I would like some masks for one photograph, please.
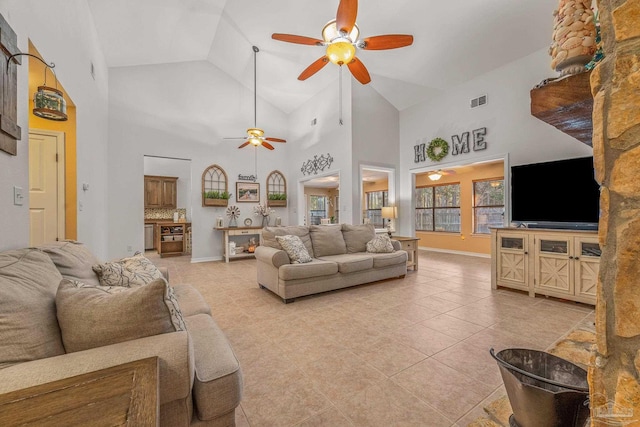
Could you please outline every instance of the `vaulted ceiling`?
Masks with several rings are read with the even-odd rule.
[[[312,62],[324,55],[324,48],[279,42],[271,39],[273,32],[296,34],[319,38],[322,27],[336,15],[339,0],[88,0],[107,63],[111,67],[119,67],[193,61],[209,61],[253,91],[253,44],[261,49],[258,55],[258,95],[288,114],[328,85],[337,84],[339,68],[331,63],[306,81],[297,80],[298,75]],[[358,51],[357,55],[367,67],[372,77],[370,85],[398,109],[402,110],[426,99],[431,95],[546,47],[550,44],[556,0],[517,1],[513,0],[485,0],[479,1],[457,0],[360,0],[357,21],[362,37],[384,34],[413,34],[413,46],[387,51]]]

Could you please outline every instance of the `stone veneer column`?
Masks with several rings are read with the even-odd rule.
[[[592,72],[591,85],[594,98],[593,121],[593,143],[596,178],[602,187],[599,240],[603,251],[601,260],[596,311],[597,353],[589,371],[592,426],[640,426],[640,114],[640,0],[597,0],[599,10],[605,58]]]

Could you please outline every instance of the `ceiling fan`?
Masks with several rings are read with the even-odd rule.
[[[242,139],[246,140],[238,148],[243,148],[250,144],[256,147],[262,146],[270,150],[274,150],[274,147],[268,142],[286,143],[286,140],[280,138],[268,137],[264,137],[264,131],[257,127],[257,77],[256,56],[259,51],[259,47],[253,46],[252,47],[254,54],[254,128],[247,128],[247,136],[234,138],[223,138],[226,139],[230,139],[235,140]]]
[[[365,84],[370,82],[371,78],[365,65],[355,56],[356,48],[368,50],[383,50],[399,48],[411,45],[413,41],[413,35],[394,34],[374,36],[359,40],[359,29],[356,23],[357,10],[358,4],[357,0],[340,0],[335,20],[329,21],[322,30],[322,40],[304,36],[276,33],[272,34],[272,39],[292,43],[308,45],[326,46],[326,54],[314,62],[301,73],[298,79],[305,80],[315,74],[329,62],[341,66],[346,64],[352,74],[360,83]]]
[[[442,170],[443,169],[439,169],[434,171],[428,172],[428,178],[432,181],[437,181],[443,176],[451,175],[456,174],[456,171],[452,169]]]

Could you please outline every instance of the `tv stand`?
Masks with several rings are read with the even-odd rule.
[[[562,230],[571,230],[594,231],[598,231],[598,223],[580,223],[558,222],[525,222],[527,221],[518,223],[517,228],[539,229]]]
[[[518,228],[491,228],[491,272],[492,288],[505,287],[526,291],[530,296],[545,295],[594,305],[596,301],[596,291],[601,250],[599,246],[597,231]]]

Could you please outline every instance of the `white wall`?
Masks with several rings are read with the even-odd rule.
[[[289,153],[288,164],[288,184],[291,197],[289,205],[290,224],[302,224],[302,218],[304,206],[303,190],[301,190],[301,182],[320,175],[340,173],[340,194],[344,191],[348,194],[353,185],[352,170],[352,123],[351,90],[352,79],[349,73],[343,73],[343,88],[342,97],[343,125],[339,125],[339,82],[336,80],[299,108],[289,116],[289,139],[292,149]],[[317,175],[305,175],[301,170],[303,164],[314,156],[331,154],[333,161],[330,167]],[[351,198],[341,198],[340,214],[342,222],[350,222],[353,214],[354,202]],[[311,122],[315,117],[318,123],[312,127]]]
[[[229,179],[229,191],[233,194],[229,204],[238,206],[241,210],[240,225],[246,216],[256,221],[253,211],[254,203],[237,203],[235,184],[239,174],[247,175],[254,174],[257,152],[257,171],[263,204],[266,196],[266,176],[275,169],[288,173],[287,155],[290,144],[278,144],[274,151],[250,147],[236,149],[243,141],[223,141],[223,137],[244,136],[247,127],[253,127],[253,93],[210,63],[204,61],[133,67],[111,68],[110,75],[109,167],[111,171],[109,194],[109,225],[112,232],[109,241],[109,252],[112,257],[126,255],[128,245],[133,251],[143,249],[143,180],[145,155],[187,159],[191,160],[192,229],[193,235],[192,257],[194,261],[222,259],[222,233],[213,230],[216,218],[221,215],[227,223],[225,208],[201,207],[201,179],[203,171],[212,164],[217,164],[225,170]],[[266,135],[288,139],[285,115],[258,97],[258,125],[264,128]],[[277,208],[276,213],[286,224],[288,220],[286,208]]]
[[[191,161],[189,160],[170,158],[145,156],[143,170],[145,175],[177,177],[177,208],[183,208],[187,210],[186,220],[191,221],[192,217],[192,180]]]
[[[549,66],[547,50],[543,49],[449,90],[425,103],[403,110],[400,114],[400,222],[401,234],[413,232],[411,203],[412,193],[411,170],[423,168],[442,168],[485,158],[497,158],[508,153],[510,165],[515,165],[592,155],[592,148],[532,116],[530,112],[530,90],[543,79],[556,76]],[[442,137],[451,145],[451,136],[482,127],[487,127],[487,149],[457,156],[449,155],[439,163],[428,160],[418,163],[414,163],[414,145],[420,140],[430,141],[436,137]],[[473,109],[470,108],[470,100],[484,94],[488,95],[488,105]]]
[[[78,213],[78,239],[88,245],[100,259],[105,257],[108,237],[106,195],[108,190],[107,175],[107,135],[108,105],[107,96],[108,72],[97,39],[92,17],[85,0],[48,1],[24,0],[3,0],[0,4],[0,12],[18,35],[18,47],[23,52],[28,52],[28,42],[30,38],[45,60],[56,64],[55,70],[57,76],[77,107],[77,180],[78,202],[83,208]],[[28,114],[28,98],[33,95],[28,93],[28,58],[23,56],[22,66],[18,66],[18,122],[22,129],[22,140],[18,142],[18,157],[12,157],[0,151],[0,215],[3,219],[4,230],[0,249],[28,246],[29,231],[28,212]],[[22,207],[13,206],[13,186],[21,186],[25,191],[25,201]],[[89,183],[91,189],[86,192],[79,191],[83,183]],[[90,74],[90,63],[95,67],[95,81]]]
[[[362,214],[358,208],[361,204],[362,196],[362,185],[359,174],[361,165],[376,166],[395,169],[395,175],[392,180],[396,184],[399,170],[399,140],[400,130],[399,113],[397,109],[369,85],[363,85],[354,82],[353,87],[353,168],[352,172],[354,185],[352,189],[352,196],[354,200],[354,208],[353,223],[358,224],[362,222]],[[346,192],[342,194],[350,194]]]

